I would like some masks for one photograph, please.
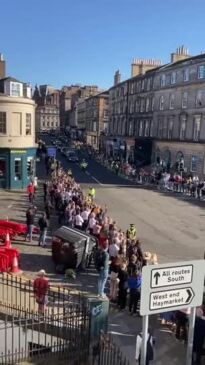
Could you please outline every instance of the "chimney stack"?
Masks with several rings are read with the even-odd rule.
[[[120,83],[121,81],[121,75],[118,69],[115,73],[114,78],[114,85],[116,85]]]
[[[178,47],[175,52],[171,54],[171,63],[174,63],[179,61],[184,60],[192,56],[189,55],[188,49],[189,48],[187,48],[183,45],[179,47]]]
[[[3,78],[5,78],[6,74],[6,63],[4,59],[3,54],[0,53],[0,79]]]
[[[146,72],[150,70],[158,67],[162,65],[162,63],[160,60],[148,59],[138,59],[134,58],[131,67],[131,77],[138,76],[138,75],[142,75]]]

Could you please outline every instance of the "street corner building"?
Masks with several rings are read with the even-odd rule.
[[[31,97],[31,88],[29,85],[10,77],[5,77],[5,67],[0,67],[0,188],[19,190],[25,188],[30,180],[31,176],[35,176],[36,147],[35,142],[35,103]],[[0,64],[4,61],[1,55]]]

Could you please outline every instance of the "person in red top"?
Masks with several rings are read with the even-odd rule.
[[[34,184],[30,183],[27,187],[27,191],[29,199],[29,202],[33,204],[34,195],[35,193],[35,189]]]
[[[37,275],[39,276],[34,280],[34,293],[36,301],[38,305],[38,312],[42,314],[43,314],[48,301],[48,293],[50,285],[49,282],[48,278],[44,277],[46,276],[46,274],[45,270],[40,270]]]

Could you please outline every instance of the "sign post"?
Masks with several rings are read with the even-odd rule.
[[[150,316],[146,315],[144,316],[142,322],[143,320],[142,327],[143,325],[142,332],[142,344],[141,359],[140,363],[143,365],[146,365],[146,361],[147,347],[147,341],[148,329],[149,317]]]
[[[193,347],[194,331],[195,323],[196,313],[196,309],[195,307],[190,309],[192,310],[191,311],[189,319],[189,325],[188,342],[187,348],[186,361],[186,365],[192,365],[192,359]]]
[[[203,300],[204,281],[205,273],[205,267],[204,260],[193,260],[195,261],[182,262],[167,264],[144,266],[142,272],[142,282],[140,308],[140,313],[143,317],[143,332],[142,337],[143,339],[141,352],[142,358],[142,365],[145,365],[147,348],[147,344],[148,316],[151,314],[161,313],[169,311],[189,308],[192,308],[190,319],[189,334],[186,362],[186,365],[191,365],[193,342],[196,307],[201,305]]]

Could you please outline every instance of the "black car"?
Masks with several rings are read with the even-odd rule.
[[[79,160],[79,159],[76,153],[75,152],[71,152],[67,154],[67,158],[69,162],[78,162]]]

